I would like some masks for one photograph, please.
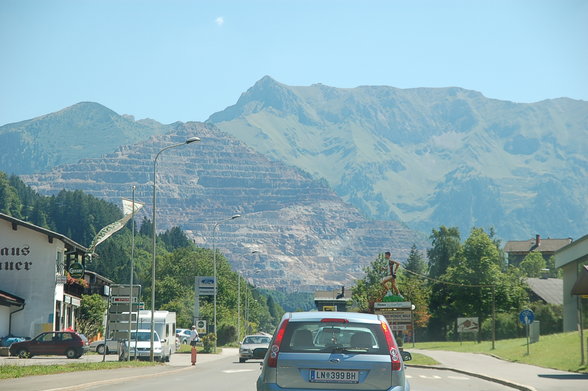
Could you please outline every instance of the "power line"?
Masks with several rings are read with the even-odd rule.
[[[419,277],[423,278],[442,284],[455,286],[462,287],[492,287],[496,285],[497,284],[467,284],[455,283],[447,281],[444,281],[437,279],[424,275],[417,273],[408,269],[404,268],[405,271]]]

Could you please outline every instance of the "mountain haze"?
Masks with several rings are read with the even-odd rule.
[[[527,104],[489,99],[478,92],[455,87],[402,89],[384,86],[363,86],[355,88],[335,88],[320,84],[301,87],[282,84],[266,76],[242,95],[236,104],[210,116],[208,121],[243,141],[260,152],[298,167],[328,181],[338,194],[371,218],[400,220],[425,233],[441,225],[458,226],[464,235],[473,227],[495,227],[499,237],[509,239],[526,239],[538,233],[546,237],[579,237],[587,232],[588,211],[584,195],[588,193],[588,102],[564,98]]]

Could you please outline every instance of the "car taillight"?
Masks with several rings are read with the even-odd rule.
[[[268,367],[276,368],[277,364],[277,361],[279,353],[280,348],[286,328],[290,320],[285,319],[280,326],[269,352],[268,361]]]
[[[321,320],[321,322],[326,323],[349,323],[349,321],[348,319],[336,318],[325,318]]]
[[[402,366],[401,357],[395,341],[389,326],[386,321],[381,321],[381,327],[386,339],[390,356],[391,358],[392,370],[400,370]]]

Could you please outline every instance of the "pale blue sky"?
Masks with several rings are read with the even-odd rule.
[[[457,86],[478,91],[490,98],[520,102],[531,102],[560,97],[588,100],[588,1],[584,0],[275,0],[212,0],[208,1],[184,0],[0,0],[0,125],[32,118],[58,110],[82,101],[98,102],[117,112],[167,123],[192,120],[201,121],[235,103],[240,95],[266,74],[287,85],[310,85],[316,83],[345,88],[367,85],[386,85],[400,88]]]

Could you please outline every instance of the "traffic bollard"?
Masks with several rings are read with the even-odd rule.
[[[193,366],[196,364],[197,358],[197,350],[195,346],[192,346],[191,353],[191,362]]]

